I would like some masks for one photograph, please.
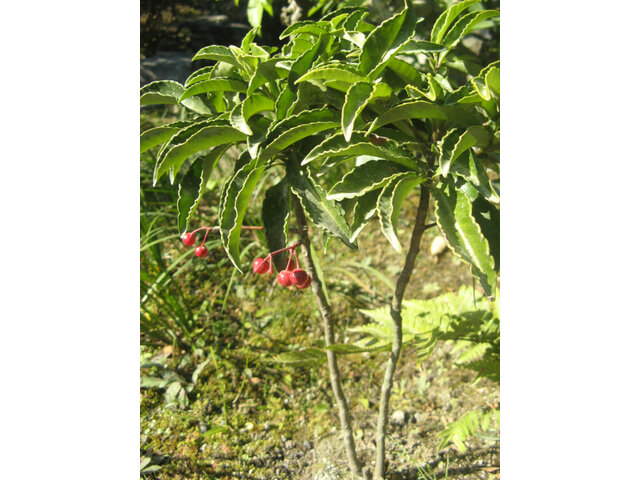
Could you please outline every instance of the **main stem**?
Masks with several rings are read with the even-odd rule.
[[[327,348],[335,343],[334,322],[330,306],[320,283],[316,268],[311,256],[308,228],[304,211],[298,199],[294,195],[293,199],[303,254],[311,277],[311,287],[321,314],[324,329],[325,343]],[[342,388],[336,353],[328,348],[326,353],[327,357],[331,384],[338,409],[342,433],[347,452],[348,461],[351,471],[358,476],[362,475],[362,462],[357,458],[355,445],[347,401]]]
[[[409,247],[403,268],[397,280],[395,291],[390,310],[393,323],[393,338],[392,349],[387,364],[381,392],[376,435],[376,460],[374,476],[376,480],[384,479],[385,471],[385,438],[389,412],[389,404],[394,372],[402,349],[402,324],[401,309],[403,297],[415,265],[415,260],[420,250],[420,243],[423,233],[427,227],[425,221],[429,204],[429,189],[427,185],[421,184],[420,199]]]

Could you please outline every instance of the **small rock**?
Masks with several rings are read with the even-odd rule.
[[[287,438],[283,435],[280,436],[280,440],[283,444],[284,443],[287,441]]]
[[[201,433],[205,433],[208,429],[208,427],[206,424],[206,423],[201,421],[200,423],[199,421],[198,427],[201,432]]]
[[[312,444],[307,440],[306,439],[303,443],[303,447],[307,450],[311,450],[312,446]]]
[[[390,420],[390,424],[396,426],[403,426],[407,419],[407,413],[401,410],[398,410],[391,415]]]
[[[295,444],[293,441],[289,440],[288,439],[285,443],[285,447],[288,451],[289,450],[293,448],[294,448]]]
[[[443,236],[437,235],[433,240],[430,247],[430,255],[436,257],[444,252],[447,247],[446,241]]]

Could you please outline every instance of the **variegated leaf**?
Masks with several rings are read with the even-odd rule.
[[[242,224],[247,207],[255,186],[258,180],[266,167],[260,166],[258,161],[254,159],[238,170],[230,179],[225,187],[225,193],[224,200],[220,205],[219,213],[220,225],[220,232],[222,239],[223,246],[233,264],[240,273],[243,273],[240,263],[240,259],[239,242]]]
[[[447,182],[433,187],[432,192],[436,204],[435,212],[436,220],[449,246],[454,253],[471,266],[472,272],[479,280],[487,295],[491,296],[494,291],[497,277],[494,260],[490,253],[489,245],[472,213],[472,204],[468,196],[459,190],[451,183]]]
[[[299,199],[301,204],[310,220],[316,225],[341,240],[352,249],[358,248],[350,239],[351,233],[340,207],[333,201],[327,199],[327,196],[320,186],[315,183],[306,170],[291,163],[287,163],[287,178],[293,192]]]
[[[457,129],[451,130],[442,138],[440,148],[439,163],[443,177],[447,176],[451,165],[463,152],[474,146],[485,146],[489,144],[491,137],[490,133],[483,127],[479,126],[473,126],[468,128],[463,132]]]
[[[379,196],[376,209],[378,214],[382,231],[385,236],[396,251],[402,253],[402,247],[397,236],[397,227],[399,215],[402,204],[407,196],[412,190],[426,179],[412,172],[406,172],[399,175],[385,186]]]
[[[403,172],[404,169],[400,169],[397,164],[388,161],[380,160],[372,160],[356,167],[345,174],[342,179],[335,184],[328,193],[327,198],[331,200],[335,200],[339,201],[345,199],[359,197],[372,190],[377,189],[389,182],[391,178],[396,177]]]
[[[344,103],[342,109],[341,125],[344,136],[347,142],[350,141],[354,129],[354,125],[358,117],[367,105],[370,102],[377,98],[383,98],[388,97],[391,93],[391,87],[384,83],[380,83],[372,84],[365,81],[360,83],[356,83],[347,91]]]

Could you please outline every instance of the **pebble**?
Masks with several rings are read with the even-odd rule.
[[[430,247],[430,252],[431,256],[437,256],[444,252],[447,247],[446,240],[441,236],[436,236],[433,240]]]
[[[391,415],[390,420],[390,424],[396,426],[403,426],[406,421],[407,414],[403,411],[402,410],[398,410]]]
[[[312,444],[307,440],[306,439],[303,443],[303,447],[307,450],[311,450],[312,446]]]

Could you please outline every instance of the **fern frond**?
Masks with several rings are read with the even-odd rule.
[[[438,449],[442,449],[449,444],[453,443],[459,451],[464,452],[467,450],[465,443],[469,438],[494,430],[499,431],[500,425],[500,409],[479,410],[475,410],[468,412],[459,419],[448,425],[445,429],[437,434],[442,440]]]

